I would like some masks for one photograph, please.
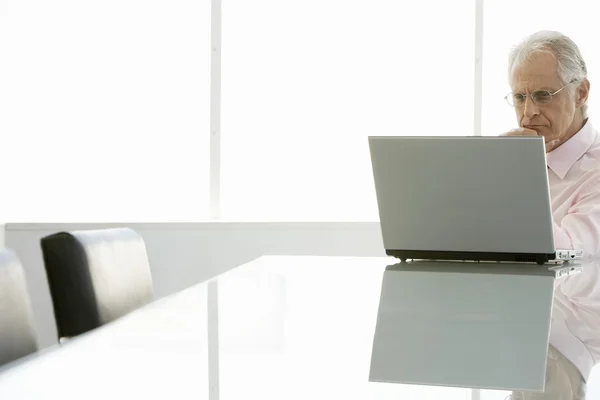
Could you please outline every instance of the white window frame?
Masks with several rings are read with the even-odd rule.
[[[210,97],[210,152],[209,156],[210,162],[210,186],[209,190],[210,202],[210,206],[209,215],[211,220],[219,220],[221,215],[221,105],[221,47],[222,5],[221,0],[211,0],[211,80],[210,84],[211,90]]]
[[[221,62],[222,0],[211,0],[211,59],[210,140],[210,193],[210,220],[221,220]],[[474,79],[474,111],[473,132],[474,136],[482,136],[482,92],[483,40],[484,0],[475,0],[475,26]]]

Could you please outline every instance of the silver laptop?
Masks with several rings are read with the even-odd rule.
[[[581,250],[556,250],[554,244],[552,220],[544,142],[542,137],[371,137],[369,143],[383,240],[386,253],[402,260],[414,259],[534,262],[541,264],[554,260],[581,259]]]

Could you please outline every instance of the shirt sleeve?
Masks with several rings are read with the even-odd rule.
[[[569,249],[580,249],[584,251],[583,272],[566,278],[556,280],[554,287],[573,301],[586,303],[593,302],[598,308],[600,304],[600,188],[595,188],[586,194],[580,195],[575,203],[570,207],[567,215],[559,221],[554,221],[554,239],[556,248]]]
[[[584,251],[584,257],[587,259],[597,259],[600,255],[600,187],[595,192],[581,197],[581,199],[570,207],[568,214],[559,221],[554,221],[553,225],[554,229],[554,240],[556,249],[580,249]]]
[[[565,230],[561,229],[561,227],[554,220],[553,224],[553,228],[555,248],[560,249],[574,249],[571,239]]]

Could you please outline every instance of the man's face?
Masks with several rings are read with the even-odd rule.
[[[532,129],[545,138],[546,143],[558,139],[561,145],[579,130],[583,121],[579,109],[587,96],[587,91],[584,84],[574,83],[571,85],[583,87],[577,89],[574,95],[571,87],[566,87],[554,96],[549,104],[541,105],[534,103],[529,96],[523,105],[515,107],[517,119],[520,127]],[[558,74],[558,64],[556,58],[551,54],[541,52],[533,55],[533,57],[514,68],[511,75],[511,87],[513,93],[521,93],[529,95],[536,90],[545,90],[554,93],[564,85]]]

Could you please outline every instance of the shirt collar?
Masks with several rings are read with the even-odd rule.
[[[589,118],[582,129],[559,147],[547,154],[547,166],[557,175],[562,179],[563,179],[572,167],[589,149],[593,143],[596,137],[596,135]]]

